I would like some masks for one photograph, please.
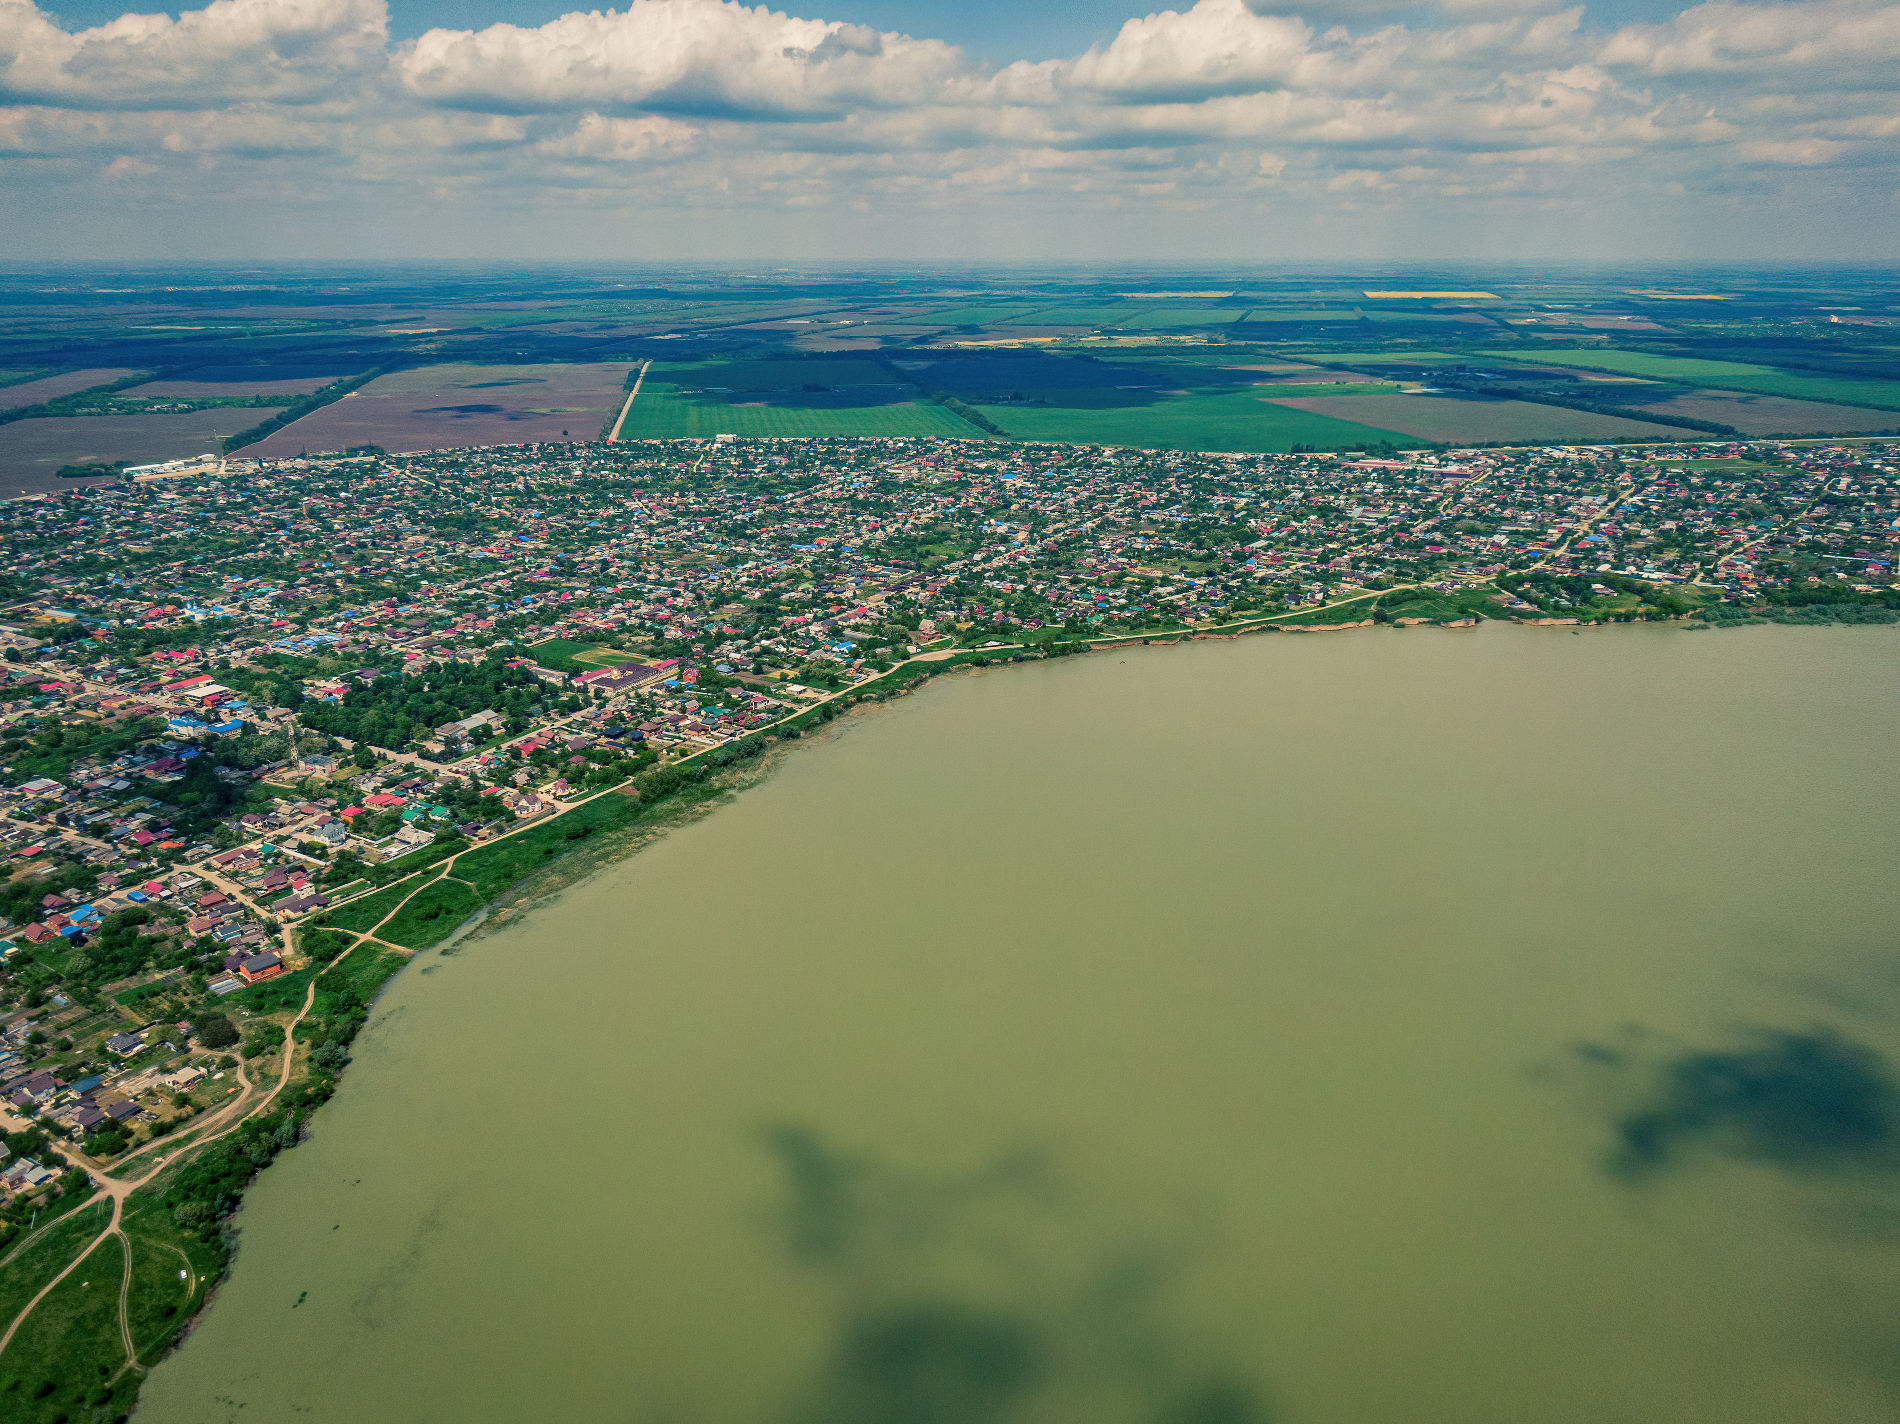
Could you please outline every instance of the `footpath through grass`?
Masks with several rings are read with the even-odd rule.
[[[483,902],[475,890],[459,879],[448,878],[425,885],[397,913],[380,933],[379,938],[412,949],[424,948],[439,942],[480,909]]]
[[[160,1357],[197,1310],[222,1271],[227,1256],[221,1244],[181,1230],[159,1191],[149,1188],[130,1197],[121,1224],[133,1249],[133,1279],[127,1302],[128,1325],[141,1362],[150,1365]]]
[[[28,1316],[0,1359],[0,1424],[58,1424],[62,1421],[113,1419],[129,1407],[141,1378],[134,1373],[120,1378],[126,1360],[120,1332],[119,1299],[124,1267],[123,1247],[116,1237],[101,1242]]]
[[[13,1320],[28,1301],[68,1264],[83,1243],[103,1230],[110,1218],[110,1203],[101,1202],[76,1210],[69,1210],[55,1221],[48,1230],[0,1270],[0,1332]],[[0,1393],[4,1393],[11,1375],[9,1367],[22,1356],[16,1354],[16,1347],[10,1345],[5,1355],[0,1357]],[[8,1248],[9,1252],[19,1246],[17,1241]]]

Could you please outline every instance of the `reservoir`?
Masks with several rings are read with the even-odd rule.
[[[1900,1412],[1900,921],[1900,636],[1890,629],[1378,629],[1149,648],[946,677],[785,752],[770,777],[712,814],[446,954],[424,953],[380,999],[338,1096],[246,1198],[234,1268],[197,1330],[145,1386],[139,1424],[593,1424],[1785,1424],[1889,1424]]]

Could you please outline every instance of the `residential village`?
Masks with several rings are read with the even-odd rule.
[[[535,446],[185,465],[0,506],[0,536],[12,557],[0,588],[0,1086],[9,1125],[0,1176],[16,1224],[79,1158],[102,1165],[239,1093],[247,1060],[283,1041],[284,979],[309,967],[298,929],[367,895],[433,846],[479,846],[660,769],[760,734],[910,661],[992,648],[1077,647],[1106,640],[1364,622],[1466,624],[1483,617],[1580,624],[1633,617],[1894,621],[1900,521],[1900,449],[1887,441],[1455,450],[1400,456],[1203,454],[929,439],[743,440]]]

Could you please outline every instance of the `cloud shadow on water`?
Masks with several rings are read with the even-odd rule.
[[[827,1341],[806,1385],[782,1416],[791,1424],[1009,1424],[1017,1419],[1086,1418],[1093,1424],[1269,1424],[1273,1416],[1264,1392],[1184,1323],[1173,1295],[1193,1269],[1195,1253],[1176,1243],[1117,1240],[1061,1182],[1047,1160],[1031,1151],[1003,1154],[970,1171],[930,1176],[839,1151],[809,1126],[779,1123],[764,1130],[763,1143],[780,1168],[773,1232],[786,1256],[817,1285],[828,1315]]]
[[[1680,1162],[1695,1148],[1805,1173],[1851,1169],[1900,1172],[1900,1086],[1880,1053],[1828,1029],[1801,1031],[1762,1030],[1738,1048],[1683,1050],[1654,1065],[1640,1102],[1619,1115],[1609,1166],[1621,1178],[1638,1181]],[[1588,1061],[1621,1068],[1624,1060],[1584,1046],[1577,1051]]]

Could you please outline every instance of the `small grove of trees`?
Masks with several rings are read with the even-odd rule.
[[[435,727],[488,708],[501,712],[511,726],[526,727],[531,708],[545,700],[549,691],[527,667],[509,667],[499,652],[479,664],[446,664],[432,668],[419,678],[391,675],[349,690],[338,703],[304,702],[298,708],[301,721],[312,729],[356,742],[395,749],[430,736]]]
[[[238,1043],[240,1036],[236,1026],[229,1017],[221,1013],[213,1012],[202,1015],[194,1026],[198,1039],[203,1046],[209,1049],[226,1048]]]

